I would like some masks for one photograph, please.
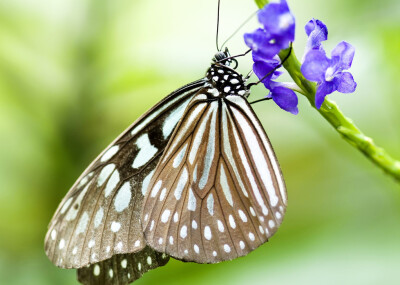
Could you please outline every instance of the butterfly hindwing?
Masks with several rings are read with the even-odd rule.
[[[138,279],[145,273],[150,270],[164,265],[168,262],[169,258],[166,254],[157,252],[146,246],[144,249],[134,254],[118,254],[113,256],[109,259],[89,266],[78,269],[77,273],[78,281],[83,284],[88,285],[120,285],[129,284]]]
[[[209,99],[212,93],[215,97],[216,89],[204,88],[198,92],[188,105],[182,119],[175,130],[154,173],[143,202],[142,222],[146,240],[151,247],[179,259],[201,263],[214,263],[246,255],[265,242],[274,234],[281,223],[286,209],[286,192],[279,166],[265,132],[246,99],[242,96],[233,95]]]
[[[156,166],[168,141],[186,106],[197,90],[204,85],[204,80],[199,80],[176,91],[168,96],[135,122],[101,154],[87,169],[73,186],[61,203],[51,221],[45,241],[45,250],[51,261],[61,268],[78,268],[109,259],[116,254],[132,253],[142,251],[145,246],[140,220],[140,214],[143,196]]]

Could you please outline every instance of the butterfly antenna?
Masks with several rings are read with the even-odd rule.
[[[217,22],[216,37],[216,45],[217,51],[220,51],[218,42],[219,34],[219,28],[220,12],[220,0],[218,0],[217,18]]]
[[[257,10],[251,14],[235,31],[225,40],[221,47],[221,51],[222,50],[226,43],[236,35],[243,27],[244,26],[257,14],[258,10]]]

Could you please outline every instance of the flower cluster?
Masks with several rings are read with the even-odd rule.
[[[321,21],[313,19],[305,26],[306,33],[309,37],[308,40],[302,66],[301,71],[305,78],[311,81],[317,82],[317,91],[315,97],[315,107],[320,108],[326,96],[335,91],[343,93],[351,93],[355,91],[357,85],[350,72],[342,72],[350,68],[354,57],[355,50],[353,46],[344,41],[338,44],[333,50],[331,54],[331,59],[327,57],[325,51],[322,46],[321,42],[327,40],[328,33],[327,28]]]
[[[294,40],[295,36],[295,19],[288,6],[286,0],[282,0],[278,3],[272,3],[265,6],[258,14],[258,19],[262,27],[253,32],[244,35],[246,45],[250,47],[252,51],[254,64],[253,71],[270,92],[267,97],[272,98],[279,107],[293,114],[298,114],[298,99],[296,95],[293,91],[293,83],[284,83],[273,81],[278,78],[281,73],[277,69],[281,64],[278,54],[282,49],[287,49]],[[305,78],[309,80],[317,83],[317,89],[315,97],[315,107],[320,108],[326,96],[335,91],[343,93],[350,93],[354,92],[356,88],[356,84],[351,74],[344,71],[351,67],[355,51],[353,46],[346,42],[339,43],[334,49],[331,54],[331,58],[328,58],[322,44],[328,37],[328,31],[326,25],[321,21],[316,19],[312,19],[305,25],[305,31],[308,37],[302,64],[301,71]]]
[[[275,70],[281,64],[278,54],[281,50],[289,47],[290,43],[294,41],[295,35],[295,18],[291,13],[287,4],[286,0],[281,0],[280,3],[272,3],[268,5],[258,13],[258,19],[263,27],[256,30],[252,33],[248,33],[244,35],[245,42],[252,50],[254,64],[253,70],[257,76],[270,92],[267,97],[272,98],[277,105],[283,109],[294,114],[298,113],[297,105],[298,101],[296,94],[291,90],[285,87],[283,83],[272,81],[278,78],[281,73]]]

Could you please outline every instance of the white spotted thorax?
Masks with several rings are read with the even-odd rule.
[[[171,256],[181,260],[202,263],[214,263],[246,255],[269,239],[276,231],[282,222],[286,209],[287,199],[285,186],[275,155],[263,128],[247,100],[250,92],[242,75],[228,65],[231,60],[228,51],[218,53],[204,78],[189,84],[170,94],[137,120],[94,160],[72,187],[59,206],[51,221],[45,242],[46,253],[52,262],[61,268],[78,268],[78,281],[84,284],[128,284],[140,278],[145,272],[166,264]]]

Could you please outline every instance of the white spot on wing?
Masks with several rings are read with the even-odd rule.
[[[186,151],[188,144],[189,143],[186,143],[175,158],[173,162],[173,167],[176,168],[182,163],[184,156],[185,158]]]
[[[255,237],[253,233],[251,232],[250,231],[249,236],[250,240],[253,241],[255,240]]]
[[[235,229],[236,228],[236,224],[233,216],[231,215],[229,215],[229,222],[232,228]]]
[[[51,237],[53,241],[54,239],[55,241],[57,233],[55,229],[53,229],[51,233]]]
[[[182,116],[188,103],[189,103],[190,99],[189,99],[176,109],[165,119],[162,130],[164,139],[166,139],[172,132],[175,127]]]
[[[116,245],[116,249],[119,251],[122,251],[123,244],[121,243],[123,242],[118,242],[117,247]]]
[[[103,185],[104,183],[108,178],[114,170],[115,168],[115,164],[108,164],[102,169],[98,177],[97,184],[99,187]]]
[[[103,155],[100,160],[102,162],[108,161],[111,158],[118,152],[119,148],[119,146],[117,145],[115,145],[113,146],[106,151]]]
[[[147,190],[148,187],[151,179],[155,171],[154,169],[153,171],[152,171],[143,179],[142,186],[142,192],[143,196],[146,194]]]
[[[63,249],[65,245],[65,240],[63,239],[61,239],[59,245],[59,249]]]
[[[241,210],[238,211],[240,217],[245,224],[247,221],[247,217],[243,211]]]
[[[161,190],[160,199],[159,197],[160,201],[163,201],[166,195],[166,193],[167,189],[165,188],[163,188],[162,192]]]
[[[227,253],[229,253],[231,250],[230,246],[227,244],[225,244],[224,247],[224,251]]]
[[[189,191],[188,208],[189,211],[195,211],[196,209],[196,198],[193,193],[192,189],[190,187]]]
[[[124,183],[118,192],[115,198],[114,204],[116,212],[121,212],[126,209],[129,205],[131,198],[132,193],[131,192],[131,188],[130,183],[129,181]]]
[[[208,196],[207,201],[207,208],[210,215],[213,216],[214,214],[214,198],[212,193]]]
[[[107,183],[104,191],[105,197],[108,197],[117,185],[119,183],[120,179],[119,173],[118,170],[115,170],[108,181],[108,183]]]
[[[221,170],[220,181],[221,187],[223,191],[225,197],[230,205],[233,206],[233,201],[229,185],[227,179],[227,175],[226,177],[225,170],[223,164],[221,164],[220,172]]]
[[[99,276],[100,274],[100,267],[97,263],[94,267],[93,272],[94,276]]]
[[[121,227],[121,224],[118,222],[113,221],[111,225],[111,229],[113,233],[114,231],[114,233],[119,231]]]
[[[141,136],[137,139],[136,144],[139,149],[139,151],[133,162],[132,167],[136,169],[144,165],[152,159],[157,152],[159,150],[153,146],[150,141],[147,133]]]
[[[207,240],[211,240],[212,236],[211,230],[209,226],[206,226],[204,229],[204,236]]]
[[[186,185],[188,181],[188,172],[186,166],[183,170],[181,175],[177,184],[177,186],[174,193],[176,199],[179,200],[180,200],[182,193],[182,192]]]
[[[158,193],[161,188],[162,184],[162,182],[160,179],[153,188],[152,192],[151,193],[151,197],[153,197],[154,198]]]
[[[101,224],[104,214],[104,210],[101,206],[98,211],[96,213],[94,220],[94,227],[97,228]]]
[[[121,266],[122,268],[126,268],[127,266],[127,259],[123,259],[121,262]]]
[[[71,204],[73,200],[73,197],[70,197],[64,204],[60,212],[62,214],[66,213],[65,212]]]
[[[85,211],[82,215],[77,226],[76,231],[76,235],[80,234],[81,233],[85,232],[86,229],[88,224],[89,218],[89,216],[87,212]]]
[[[166,223],[167,223],[168,220],[170,215],[170,210],[166,209],[163,213],[161,217],[161,222]]]
[[[275,227],[275,222],[273,220],[269,220],[268,224],[271,229]]]
[[[183,226],[182,226],[180,231],[180,235],[182,239],[186,238],[187,234],[187,226],[185,225]]]
[[[224,232],[224,227],[223,223],[219,220],[217,221],[218,229],[220,232]]]

